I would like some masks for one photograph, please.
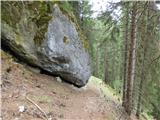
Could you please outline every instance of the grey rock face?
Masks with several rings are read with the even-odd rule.
[[[17,36],[17,32],[15,34],[15,31],[6,24],[2,24],[2,40],[3,44],[7,44],[14,52],[27,61],[31,64],[35,65],[46,71],[50,72],[51,74],[60,76],[62,79],[67,81],[75,85],[80,87],[85,85],[87,82],[91,74],[90,67],[89,62],[90,64],[89,57],[89,56],[83,47],[81,40],[75,25],[73,22],[71,22],[67,16],[63,14],[57,5],[55,5],[53,10],[52,17],[48,24],[48,29],[44,36],[45,36],[41,45],[37,47],[33,41],[33,38],[36,32],[32,32],[32,34],[25,34],[29,32],[28,31],[27,32],[22,34],[18,34],[19,36],[20,35],[18,42],[17,41],[15,36]],[[32,30],[34,30],[34,23],[30,23]],[[10,29],[10,33],[6,32]]]
[[[90,74],[89,57],[82,45],[81,42],[80,38],[74,24],[70,22],[70,21],[66,16],[62,14],[58,7],[54,7],[53,13],[54,17],[49,23],[48,27],[48,31],[46,35],[46,37],[43,44],[42,45],[40,50],[38,51],[40,55],[38,57],[43,68],[44,69],[51,72],[51,73],[60,75],[62,78],[76,85],[80,86],[84,86],[89,78],[91,73]]]

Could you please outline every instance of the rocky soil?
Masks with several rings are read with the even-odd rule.
[[[125,112],[120,112],[124,110],[120,106],[120,102],[111,100],[109,97],[104,96],[100,89],[93,85],[91,80],[86,87],[81,88],[77,88],[73,86],[63,82],[58,78],[44,74],[40,74],[38,70],[32,69],[25,66],[14,61],[12,57],[1,51],[1,78],[2,106],[1,111],[2,109],[2,120],[129,120],[129,119]],[[136,118],[132,118],[133,120]]]

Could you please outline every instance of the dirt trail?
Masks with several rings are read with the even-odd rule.
[[[7,56],[2,53],[1,63],[2,63],[1,77],[2,81],[2,119],[5,120],[41,120],[45,119],[44,114],[32,103],[26,98],[26,96],[35,103],[46,113],[49,120],[119,120],[120,114],[116,111],[118,108],[114,102],[106,99],[102,94],[96,87],[89,84],[84,88],[79,89],[68,84],[62,82],[58,82],[56,78],[46,75],[32,72],[27,69],[22,65],[15,62],[8,56]],[[122,115],[121,120],[128,119],[126,115]],[[23,112],[20,112],[19,109],[20,106],[24,106]]]

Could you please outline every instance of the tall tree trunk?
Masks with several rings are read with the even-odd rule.
[[[138,97],[137,109],[136,114],[136,115],[139,120],[141,109],[142,97],[143,89],[143,85],[145,80],[146,64],[145,65],[146,61],[146,57],[148,45],[148,37],[146,37],[146,33],[147,35],[151,34],[148,32],[148,27],[147,23],[148,23],[145,18],[146,18],[146,12],[145,12],[142,17],[141,25],[142,25],[140,30],[141,34],[142,45],[143,51],[143,55],[141,69],[141,76],[139,88]],[[148,13],[147,17],[149,17],[149,11],[148,9],[146,10]]]
[[[109,84],[110,80],[109,79],[109,70],[108,72],[109,66],[107,58],[107,49],[105,47],[105,57],[104,61],[105,65],[104,68],[105,66],[104,75],[104,80],[106,84]]]
[[[126,102],[125,109],[129,116],[130,115],[131,115],[133,100],[132,95],[133,97],[133,84],[135,76],[135,70],[136,54],[136,24],[137,8],[137,2],[133,2],[131,17],[131,36],[130,41],[131,39],[130,47],[129,56],[128,65],[128,69],[127,84],[126,100]]]
[[[95,72],[97,78],[99,74],[98,70],[99,72],[99,65],[98,52],[98,47],[97,45],[96,54],[96,66],[95,64],[96,70],[95,68],[96,71]]]
[[[128,27],[129,23],[128,25],[129,21],[129,15],[128,4],[129,4],[127,1],[124,7],[126,7],[126,10],[123,12],[125,12],[124,16],[125,15],[124,17],[126,18],[125,21],[125,25],[124,38],[125,38],[124,41],[125,48],[124,49],[124,64],[123,79],[123,95],[122,102],[122,106],[125,106],[126,98],[126,92],[127,78],[127,62],[128,58],[127,60],[128,56],[128,35],[129,27],[128,29],[129,25]]]
[[[144,58],[142,66],[141,77],[139,89],[139,91],[138,95],[139,93],[138,97],[138,101],[136,115],[138,119],[140,116],[141,107],[141,103],[143,88],[143,83],[145,79],[145,77],[144,73],[145,69],[144,70],[145,66],[144,68],[145,64],[145,60]],[[144,56],[143,56],[145,59],[145,50],[144,52]]]
[[[145,64],[147,49],[147,41],[143,39],[145,39],[145,35],[146,35],[143,31],[142,34],[142,38],[143,42],[142,40],[144,49],[143,54],[143,59],[142,63],[143,61],[141,68],[141,76],[139,88],[138,97],[138,101],[136,115],[138,119],[140,117],[141,105],[142,96],[143,90],[143,86],[145,78],[145,70],[146,66],[145,68],[146,64]]]

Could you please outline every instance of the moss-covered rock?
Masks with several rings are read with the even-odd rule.
[[[78,86],[82,86],[86,84],[88,79],[90,75],[89,58],[84,48],[87,44],[85,42],[85,38],[83,35],[73,14],[66,10],[62,3],[62,2],[46,2],[25,2],[1,2],[2,8],[2,19],[1,23],[2,31],[2,44],[9,48],[17,55],[23,60],[32,65],[37,66],[53,74],[59,75],[64,79]]]

